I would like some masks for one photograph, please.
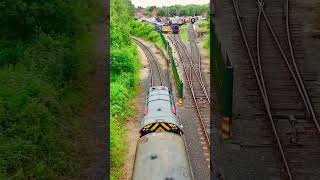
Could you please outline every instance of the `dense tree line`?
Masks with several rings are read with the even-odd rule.
[[[77,147],[70,137],[77,132],[77,116],[81,110],[88,75],[94,66],[92,45],[95,38],[91,32],[92,23],[96,23],[102,12],[101,6],[94,0],[69,0],[65,1],[59,0],[1,0],[0,5],[0,123],[0,179],[50,179],[62,176],[72,176],[78,173]]]
[[[152,11],[156,8],[157,10],[157,15],[160,16],[192,16],[196,15],[197,16],[202,14],[206,12],[209,14],[209,4],[205,5],[183,5],[185,6],[180,5],[176,5],[165,7],[166,6],[157,8],[156,6],[151,6],[146,8],[145,13],[146,15],[150,15]]]

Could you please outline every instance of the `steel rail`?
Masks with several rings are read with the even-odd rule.
[[[257,22],[256,33],[257,33],[256,36],[257,54],[258,66],[259,68],[262,87],[264,92],[264,96],[267,97],[267,94],[265,84],[262,68],[261,63],[260,46],[260,29],[261,13],[261,8],[264,6],[260,7],[259,6],[259,10]]]
[[[181,46],[182,49],[185,53],[189,61],[191,66],[194,71],[199,82],[204,93],[206,97],[208,102],[210,103],[210,99],[204,84],[203,82],[197,73],[196,68],[195,68],[191,59],[188,54],[186,46],[183,44],[180,38],[180,36],[178,36],[178,40],[180,40],[176,42]]]
[[[177,36],[178,42],[176,39],[176,42],[181,48],[185,53],[188,60],[189,60],[191,67],[194,71],[199,82],[203,92],[204,92],[205,95],[207,100],[209,103],[210,105],[210,99],[206,89],[204,85],[203,80],[202,82],[196,71],[194,66],[193,65],[191,58],[190,58],[186,49],[187,49],[183,43],[182,44],[181,40],[179,36]]]
[[[204,84],[203,77],[202,79],[201,64],[201,55],[196,43],[196,37],[195,32],[193,28],[193,26],[190,26],[192,30],[193,36],[193,41],[196,51],[198,55],[198,68],[200,79],[202,83],[203,84]],[[205,89],[207,88],[203,85]],[[190,44],[191,46],[191,42],[190,40]],[[208,99],[210,99],[209,96]]]
[[[297,67],[294,52],[291,41],[289,23],[289,0],[286,0],[286,6],[285,10],[286,20],[286,28],[287,38],[289,46],[291,56],[294,67],[296,73],[304,94],[306,101],[308,105],[308,110],[310,115],[311,112],[311,115],[316,126],[318,130],[319,133],[320,131],[320,126],[315,114],[314,111],[313,107],[311,103],[307,92],[305,88],[305,86],[302,79],[298,68]]]
[[[287,162],[287,159],[284,152],[282,144],[280,140],[279,135],[276,128],[271,112],[269,101],[266,95],[261,81],[258,74],[250,48],[248,43],[247,38],[244,31],[240,17],[239,8],[237,3],[235,0],[231,0],[233,1],[233,6],[236,13],[237,20],[240,28],[243,39],[245,43],[246,48],[253,68],[256,79],[258,83],[259,88],[262,95],[263,99],[267,112],[272,128],[273,131],[276,138],[277,144],[278,145],[281,156],[285,165],[285,166],[289,179],[292,180],[292,177],[290,169]],[[259,6],[262,12],[262,10],[263,10],[260,3]]]
[[[260,77],[262,82],[262,86],[265,96],[266,100],[268,100],[267,91],[265,85],[263,73],[261,63],[260,46],[260,33],[259,35],[260,27],[261,15],[264,3],[263,5],[263,3],[259,5],[259,10],[257,24],[257,54],[258,64],[260,72]],[[283,158],[283,159],[286,169],[289,179],[292,179],[292,174],[287,161],[286,158]],[[270,106],[269,101],[268,104]],[[284,155],[284,152],[280,152],[283,153]],[[270,107],[269,108],[270,111]]]
[[[192,67],[189,68],[189,73],[188,75],[186,64],[185,66],[185,62],[182,57],[182,53],[178,50],[178,46],[179,44],[181,49],[183,49],[183,45],[182,47],[181,44],[177,43],[175,43],[175,44],[176,48],[177,47],[177,51],[181,60],[185,74],[187,79],[192,96],[194,103],[196,107],[197,112],[201,125],[205,135],[206,140],[210,148],[210,140],[208,134],[206,130],[206,128],[203,122],[201,114],[200,109],[197,102],[196,97],[194,90],[193,83],[192,85],[191,75],[193,71],[192,72]],[[174,35],[174,41],[177,42]]]
[[[304,102],[304,104],[309,114],[310,114],[310,106],[312,107],[310,102],[310,100],[308,104],[306,97],[305,96],[306,91],[303,92],[303,87],[305,90],[304,86],[301,87],[300,81],[299,83],[295,74],[292,69],[291,65],[290,65],[288,60],[279,42],[277,37],[274,32],[269,20],[264,11],[262,7],[262,13],[268,25],[269,29],[273,36],[284,60],[285,60],[287,66],[291,74],[294,79],[296,85],[302,98]],[[319,133],[320,133],[320,127],[318,122],[315,117],[315,115],[313,112],[313,120],[316,126]],[[256,0],[258,1],[258,5],[261,6],[261,4],[262,0]]]
[[[147,50],[147,52],[151,55],[153,61],[156,65],[159,76],[160,81],[160,85],[163,86],[163,80],[161,74],[162,74],[160,68],[159,64],[158,63],[156,58],[150,49],[140,41],[134,38],[133,38],[136,43],[143,49]],[[147,56],[148,62],[149,62],[151,77],[151,86],[154,86],[154,76],[151,65],[152,64],[148,57],[151,57],[149,56]]]

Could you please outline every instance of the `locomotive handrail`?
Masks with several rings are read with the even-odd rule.
[[[151,100],[147,102],[147,104],[151,102],[160,100],[165,101],[172,102],[170,100],[166,99],[153,99],[155,100]]]
[[[170,94],[152,94],[148,96],[162,95],[170,96]]]

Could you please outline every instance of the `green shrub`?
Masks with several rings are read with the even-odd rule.
[[[132,64],[130,56],[126,50],[120,49],[116,49],[110,52],[110,62],[111,60],[110,67],[110,74],[111,72],[112,76],[116,76],[126,72],[129,73],[133,73],[135,70],[134,66]]]
[[[204,47],[208,52],[210,49],[210,34],[206,34],[208,35],[205,35],[204,40],[205,41],[204,43]]]
[[[73,49],[71,39],[63,35],[50,35],[41,33],[25,51],[25,57],[21,62],[32,71],[36,72],[44,76],[47,80],[51,81],[57,85],[64,82],[68,82],[71,78],[73,72],[74,72],[77,59],[73,58],[72,49]]]
[[[52,32],[59,33],[70,34],[76,32],[78,25],[81,21],[80,17],[75,16],[75,10],[76,12],[75,4],[77,4],[76,0],[65,1],[57,0],[48,0],[44,2],[38,0],[34,1],[20,0],[15,1],[9,0],[3,0],[0,5],[0,30],[1,34],[5,34],[11,38],[15,38],[17,36],[29,39],[36,33],[37,29],[41,29],[42,32],[48,33]]]
[[[25,47],[22,41],[17,41],[13,43],[9,41],[5,40],[1,41],[0,42],[0,67],[9,66],[7,65],[13,64],[13,65],[19,62],[19,61],[23,56]]]
[[[124,125],[129,117],[133,115],[133,108],[130,104],[135,95],[139,76],[138,71],[140,66],[136,47],[133,43],[131,34],[133,29],[132,25],[133,19],[133,6],[129,0],[111,0],[110,5],[110,66],[110,144],[110,151],[111,179],[118,180],[122,174],[122,168],[125,159],[128,146],[125,142],[127,137],[126,130]]]
[[[85,86],[90,70],[95,64],[93,59],[95,51],[92,46],[94,37],[91,32],[93,23],[97,23],[97,18],[102,15],[97,1],[91,0],[72,0],[68,1],[52,0],[45,1],[5,0],[0,3],[0,31],[2,35],[0,41],[0,150],[0,179],[59,179],[59,176],[75,176],[79,170],[77,147],[69,135],[78,132],[78,115],[81,110],[85,95]]]
[[[155,43],[160,46],[163,47],[164,47],[162,43],[162,42],[161,38],[159,34],[152,25],[148,24],[145,24],[138,21],[132,21],[131,24],[132,29],[131,30],[131,34],[134,36],[139,37],[145,40]]]
[[[186,24],[188,25],[184,25],[180,27],[179,36],[180,34],[181,39],[185,44],[189,44],[188,30],[188,26],[190,25]]]
[[[7,86],[0,86],[0,109],[1,113],[0,120],[0,139],[1,143],[0,154],[0,174],[5,176],[30,177],[38,177],[39,174],[51,176],[56,175],[60,175],[72,172],[72,166],[64,162],[71,159],[65,149],[69,147],[66,147],[61,140],[63,134],[63,130],[61,120],[57,114],[60,110],[58,99],[57,100],[58,93],[51,84],[38,78],[35,78],[35,75],[21,68],[17,69],[11,68],[0,70],[0,83]]]

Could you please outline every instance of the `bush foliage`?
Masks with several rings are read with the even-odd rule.
[[[158,8],[154,6],[147,7],[145,13],[146,15],[150,15],[154,8],[157,8],[157,15],[160,16],[197,16],[202,14],[205,13],[209,14],[209,4],[205,4],[207,5],[177,5],[160,7]]]
[[[138,74],[139,64],[136,46],[132,41],[132,36],[131,34],[133,29],[131,25],[133,21],[134,8],[130,1],[126,0],[111,0],[110,3],[110,109],[110,150],[111,172],[111,179],[119,179],[122,174],[122,170],[121,169],[123,165],[127,150],[126,142],[126,132],[123,124],[124,124],[129,117],[133,115],[133,109],[130,105],[130,100],[135,96],[135,92],[138,80]]]
[[[151,24],[142,23],[138,21],[132,21],[131,25],[132,29],[131,30],[131,34],[135,36],[151,42],[155,43],[159,45],[163,45],[162,44],[161,38],[159,34]]]
[[[62,176],[72,176],[77,173],[78,164],[76,147],[69,136],[76,131],[76,118],[83,100],[86,79],[93,66],[93,61],[87,57],[93,56],[91,49],[93,35],[89,34],[91,25],[96,22],[100,14],[100,5],[94,0],[71,0],[67,1],[55,0],[40,1],[16,0],[3,0],[0,4],[0,31],[2,35],[0,39],[0,170],[0,179],[50,179]],[[79,52],[84,48],[89,50],[86,52]]]

